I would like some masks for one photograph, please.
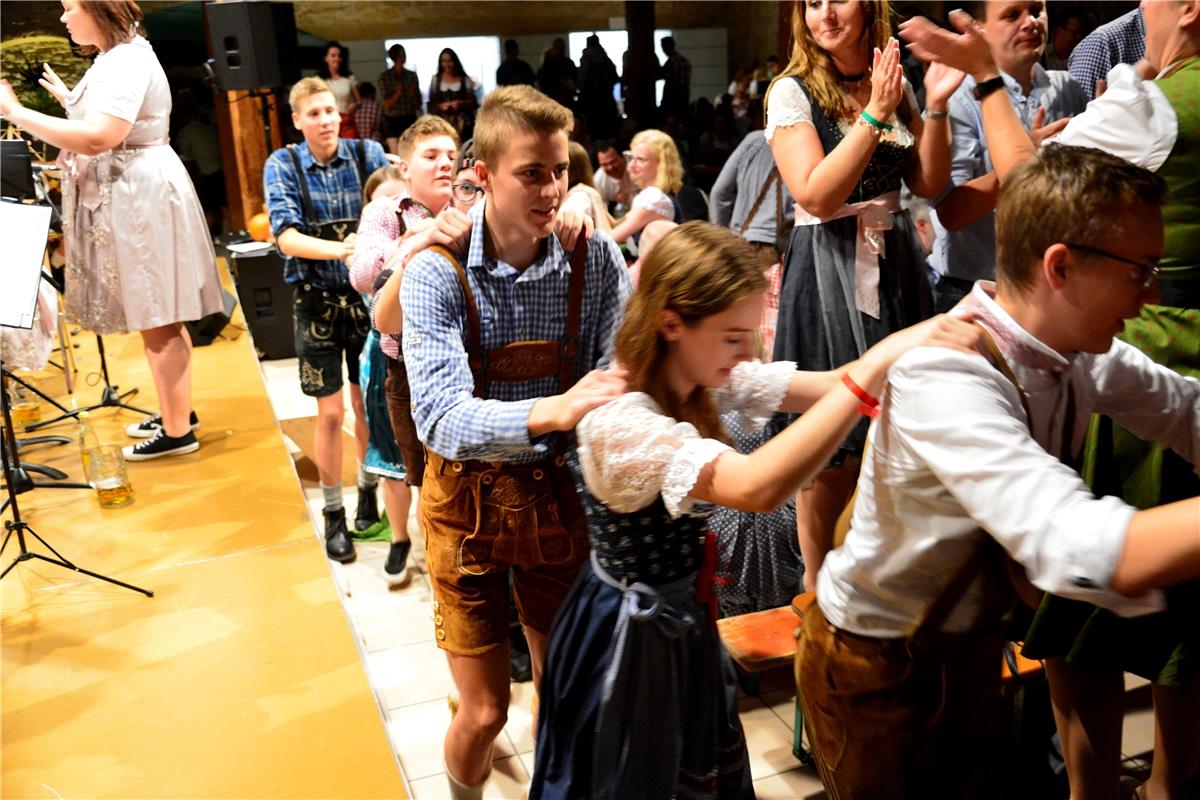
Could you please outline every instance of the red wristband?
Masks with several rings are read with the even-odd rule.
[[[844,372],[842,376],[842,382],[850,392],[854,394],[861,402],[861,404],[858,409],[859,413],[865,416],[873,418],[879,414],[879,400],[866,391],[855,382],[850,376],[848,372]]]

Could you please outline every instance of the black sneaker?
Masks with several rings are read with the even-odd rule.
[[[400,586],[407,582],[409,575],[407,563],[411,547],[411,541],[391,542],[388,555],[383,567],[383,577],[390,587]]]
[[[356,556],[354,545],[349,535],[346,524],[345,508],[339,508],[333,511],[324,509],[325,537],[325,547],[328,558],[341,563],[353,562]]]
[[[354,522],[356,531],[364,531],[380,521],[375,488],[367,489],[359,488]]]
[[[126,435],[136,438],[149,438],[154,436],[162,427],[162,418],[160,414],[145,418],[141,423],[133,423],[126,427]],[[192,432],[196,430],[200,427],[197,416],[194,410],[190,414],[189,420]]]
[[[128,461],[142,461],[165,457],[181,455],[197,451],[200,446],[194,434],[190,431],[181,437],[170,437],[161,428],[153,437],[134,445],[123,447],[124,458]]]

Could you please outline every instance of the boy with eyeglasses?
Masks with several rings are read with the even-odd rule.
[[[846,543],[829,554],[817,578],[817,605],[805,617],[796,674],[817,765],[832,797],[974,797],[997,734],[1003,611],[1012,606],[1008,559],[1023,567],[1035,588],[1135,617],[1162,609],[1162,589],[1200,576],[1200,500],[1194,498],[1140,512],[1114,497],[1096,498],[1075,471],[1092,412],[1108,414],[1147,440],[1161,441],[1191,463],[1200,459],[1200,381],[1179,376],[1113,336],[1160,294],[1153,275],[1163,250],[1162,206],[1167,185],[1155,174],[1096,149],[1051,145],[1011,172],[1001,188],[996,216],[998,282],[978,281],[964,303],[993,340],[991,358],[917,348],[896,361],[864,462]]]

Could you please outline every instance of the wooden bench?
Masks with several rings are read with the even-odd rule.
[[[795,596],[790,605],[717,620],[717,628],[726,648],[739,671],[740,682],[748,695],[759,696],[758,674],[767,670],[793,664],[797,648],[797,641],[805,613],[815,601],[815,594],[806,592]],[[1035,680],[1043,670],[1041,662],[1028,659],[1021,655],[1016,653],[1017,675],[1013,675],[1005,659],[1001,662],[1002,691],[1009,693],[1015,690],[1018,683]],[[804,764],[811,763],[811,756],[803,747],[801,740],[803,721],[798,686],[794,714],[793,754]]]
[[[759,696],[758,674],[769,669],[793,665],[797,648],[797,639],[804,614],[816,599],[813,593],[804,593],[794,597],[790,605],[747,614],[719,619],[717,623],[718,630],[728,652],[738,668],[743,688],[750,696]],[[803,747],[801,739],[804,724],[798,694],[794,706],[793,753],[803,764],[811,763],[811,756]]]

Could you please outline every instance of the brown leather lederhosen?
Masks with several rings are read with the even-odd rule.
[[[508,574],[511,567],[514,592],[522,623],[542,634],[548,634],[553,617],[588,553],[586,521],[564,457],[564,437],[560,435],[553,454],[531,465],[469,460],[451,461],[427,448],[420,512],[427,545],[427,567],[434,593],[435,631],[439,646],[458,655],[478,655],[507,641],[509,627]],[[571,258],[566,324],[563,339],[515,342],[484,350],[478,309],[463,265],[450,253],[435,247],[454,267],[464,296],[467,321],[467,357],[474,379],[474,397],[486,399],[488,383],[526,381],[558,375],[560,394],[576,382],[587,244],[582,237]]]

